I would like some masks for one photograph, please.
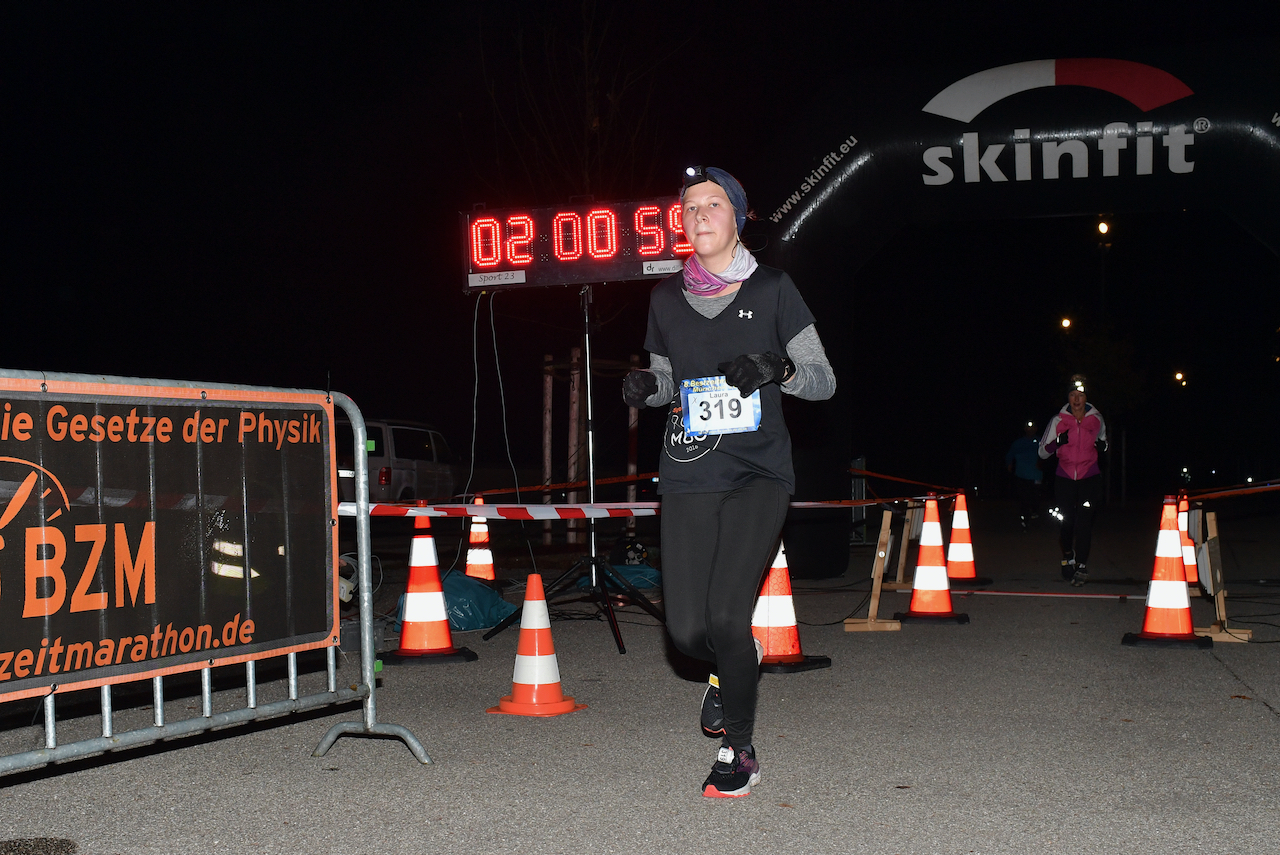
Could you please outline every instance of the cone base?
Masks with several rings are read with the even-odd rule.
[[[758,669],[763,673],[794,673],[831,667],[831,657],[821,656],[801,655],[799,661],[780,661],[770,662],[767,657],[762,662]]]
[[[587,704],[577,704],[572,697],[567,697],[558,702],[536,704],[515,702],[510,694],[501,698],[498,705],[487,709],[487,713],[545,717],[559,715],[587,708]]]
[[[393,664],[420,663],[431,663],[440,664],[475,661],[479,658],[475,652],[465,647],[433,651],[426,651],[398,650],[383,656],[386,660]]]
[[[948,577],[949,586],[954,590],[957,587],[988,586],[993,584],[993,579],[989,577],[984,577],[976,576],[974,577],[962,578]]]
[[[1209,649],[1213,647],[1213,638],[1192,635],[1186,636],[1169,636],[1141,633],[1126,633],[1122,639],[1122,645],[1145,647]]]
[[[902,622],[931,623],[945,623],[968,624],[970,620],[967,613],[954,613],[938,614],[926,613],[898,612],[894,614],[893,619]]]

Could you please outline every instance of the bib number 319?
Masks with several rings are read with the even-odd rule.
[[[683,413],[683,425],[686,433],[694,435],[724,434],[755,431],[759,429],[761,419],[760,394],[758,390],[744,399],[735,387],[728,385],[723,375],[683,380],[681,384],[681,401]]]

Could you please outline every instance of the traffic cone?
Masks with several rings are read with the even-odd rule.
[[[474,516],[471,521],[467,559],[465,575],[484,581],[495,581],[495,575],[492,554],[489,544],[489,534],[486,518],[481,516]],[[483,497],[476,496],[475,504],[484,504]]]
[[[586,708],[586,704],[575,704],[574,699],[563,695],[550,627],[549,615],[540,574],[529,574],[521,618],[521,629],[513,676],[512,693],[501,698],[498,705],[486,711],[492,713],[532,716],[554,716]]]
[[[826,656],[806,656],[802,651],[796,621],[785,548],[781,541],[752,614],[752,632],[763,648],[760,671],[770,673],[792,673],[829,667],[832,661]]]
[[[428,516],[414,516],[415,533],[412,541],[409,563],[409,576],[405,597],[399,649],[388,657],[392,662],[456,662],[477,660],[477,654],[465,647],[453,648],[434,540],[430,532],[430,521]]]
[[[1172,496],[1165,496],[1152,577],[1147,598],[1147,605],[1143,628],[1140,633],[1125,633],[1121,644],[1133,646],[1184,647],[1209,648],[1213,646],[1213,639],[1194,635],[1183,565],[1182,551],[1177,526],[1177,499]]]
[[[977,576],[974,561],[966,499],[964,493],[960,491],[957,495],[952,520],[951,540],[948,547],[946,565],[949,584],[960,584],[968,586],[987,585],[992,583],[992,579]]]
[[[917,565],[913,581],[912,598],[907,612],[895,613],[894,619],[900,621],[969,623],[969,615],[962,613],[955,613],[952,608],[936,495],[930,493],[926,500],[924,520],[919,543]]]
[[[1198,588],[1199,584],[1195,545],[1189,534],[1189,499],[1184,495],[1179,497],[1177,518],[1180,537],[1182,557],[1185,577],[1189,588],[1196,588],[1195,594],[1199,594]]]

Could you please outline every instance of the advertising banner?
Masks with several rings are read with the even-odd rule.
[[[144,678],[335,644],[337,635],[335,497],[332,406],[323,394],[259,389],[165,387],[121,382],[85,383],[0,376],[0,701]]]

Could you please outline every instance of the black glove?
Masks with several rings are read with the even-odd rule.
[[[1068,440],[1069,431],[1064,431],[1056,435],[1056,443],[1059,448],[1066,445]]]
[[[1106,440],[1099,438],[1095,440],[1095,448],[1098,453],[1106,453],[1108,446]]]
[[[625,376],[623,386],[623,397],[628,406],[638,408],[645,407],[647,398],[658,392],[658,385],[656,377],[652,371],[637,369],[633,369]]]
[[[771,382],[781,383],[786,375],[794,372],[794,365],[789,359],[770,352],[759,354],[740,355],[731,362],[719,363],[717,370],[724,373],[729,384],[737,388],[742,397],[747,397],[764,385]]]

